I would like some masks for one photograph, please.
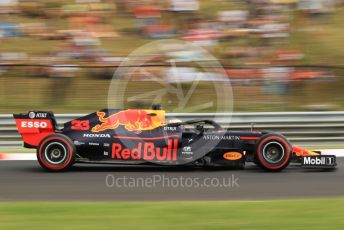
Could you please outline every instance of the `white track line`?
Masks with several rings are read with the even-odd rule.
[[[0,161],[12,160],[37,160],[37,158],[36,154],[32,153],[7,153],[9,154],[4,153],[0,153]],[[344,149],[321,149],[323,150],[318,150],[324,155],[334,155],[338,157],[344,157]]]
[[[318,150],[324,155],[334,155],[338,157],[344,157],[344,149],[325,149],[323,150]]]
[[[37,158],[36,154],[30,153],[10,153],[8,154],[0,154],[0,159],[1,161],[6,160],[37,160]]]

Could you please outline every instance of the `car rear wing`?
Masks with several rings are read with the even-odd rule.
[[[19,134],[21,135],[24,142],[24,147],[30,148],[34,148],[38,147],[39,143],[47,136],[54,133],[58,130],[56,120],[52,112],[31,111],[26,114],[14,114],[13,117],[14,117]]]

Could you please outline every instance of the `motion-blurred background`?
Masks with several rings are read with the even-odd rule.
[[[301,111],[344,110],[344,50],[344,1],[340,0],[154,0],[77,0],[73,1],[59,0],[0,0],[0,113],[9,113],[37,109],[45,110],[50,109],[56,112],[87,112],[107,107],[107,90],[117,66],[136,48],[158,39],[172,38],[184,40],[202,47],[219,60],[232,84],[234,99],[234,111]],[[135,78],[131,80],[131,92],[146,92],[155,87],[149,76],[157,76],[171,84],[191,85],[190,75],[197,73],[197,68],[192,64],[196,61],[208,62],[200,59],[197,53],[177,49],[171,54],[155,53],[146,67],[140,67],[153,74],[148,75],[141,71],[135,72]],[[199,101],[205,101],[214,94],[208,83],[213,80],[212,74],[204,74],[190,101],[190,106]],[[171,58],[178,61],[177,71],[178,76],[175,80],[169,72]],[[145,107],[147,99],[127,102],[127,107]],[[164,108],[172,111],[173,102],[166,103],[162,100]],[[126,78],[125,74],[114,79],[120,84]],[[204,112],[210,112],[214,108],[205,108]]]

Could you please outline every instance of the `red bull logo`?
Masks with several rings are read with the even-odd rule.
[[[297,156],[306,156],[319,155],[321,154],[305,149],[304,149],[300,147],[294,145],[292,146],[293,150],[293,153]]]
[[[115,129],[120,126],[124,126],[128,131],[139,132],[146,130],[151,130],[161,126],[164,121],[164,111],[158,110],[125,110],[114,114],[107,117],[105,112],[97,112],[97,116],[99,117],[99,121],[103,123],[97,125],[92,128],[92,132],[99,132],[111,129]]]
[[[121,160],[135,160],[158,161],[176,161],[177,159],[178,139],[169,139],[166,147],[156,147],[154,142],[139,142],[136,147],[130,149],[125,147],[119,143],[114,143],[112,146],[112,153],[111,158]]]

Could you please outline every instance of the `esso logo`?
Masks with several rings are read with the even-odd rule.
[[[21,127],[24,128],[47,128],[48,124],[47,122],[30,121],[22,121],[21,123]]]

